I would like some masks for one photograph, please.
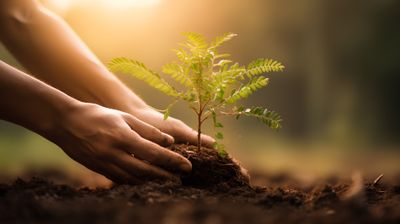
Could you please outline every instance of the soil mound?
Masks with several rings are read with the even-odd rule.
[[[238,163],[233,160],[229,155],[221,156],[218,154],[217,150],[203,147],[199,151],[196,146],[181,144],[175,144],[170,147],[171,150],[180,154],[189,159],[192,164],[192,172],[187,175],[183,175],[181,178],[183,185],[204,188],[216,188],[221,187],[221,188],[242,186],[249,185],[249,178],[242,170]]]

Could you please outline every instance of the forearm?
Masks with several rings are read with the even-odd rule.
[[[141,179],[158,178],[164,178],[178,179],[172,174],[158,167],[169,167],[187,172],[191,170],[191,165],[189,161],[178,154],[166,149],[160,145],[172,145],[173,138],[131,115],[94,104],[83,103],[44,83],[0,61],[0,119],[4,119],[28,128],[53,142],[62,148],[66,154],[86,167],[102,174],[115,181],[122,183],[138,183]]]
[[[71,96],[82,101],[97,103],[105,106],[130,112],[132,105],[142,107],[147,105],[111,73],[104,66],[80,39],[65,22],[35,1],[29,0],[13,0],[12,3],[6,4],[1,11],[0,28],[0,38],[9,50],[34,76],[59,89]]]
[[[49,134],[56,129],[56,124],[62,120],[62,115],[75,108],[79,103],[79,102],[56,89],[12,67],[1,61],[0,62],[0,118],[20,125],[38,133],[46,137],[50,137]]]
[[[94,55],[65,22],[44,8],[35,0],[0,0],[0,39],[14,56],[35,76],[58,89],[81,101],[97,103],[106,107],[120,110],[129,113],[171,135],[178,141],[196,143],[198,134],[181,121],[171,118],[164,120],[162,114],[152,109],[112,74],[105,67]],[[203,142],[212,145],[214,141],[211,137],[203,138]]]

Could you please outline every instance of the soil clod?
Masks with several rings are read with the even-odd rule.
[[[199,150],[194,146],[182,144],[175,144],[170,147],[170,149],[186,157],[192,164],[192,171],[190,174],[181,176],[183,185],[204,188],[214,188],[219,187],[223,189],[240,186],[249,186],[248,178],[242,171],[240,166],[229,156],[222,156],[218,154],[217,150],[203,147]]]

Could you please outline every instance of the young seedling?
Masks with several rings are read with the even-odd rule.
[[[228,33],[216,38],[211,43],[207,43],[204,37],[196,33],[190,32],[185,34],[187,41],[181,44],[182,48],[174,51],[179,60],[163,66],[163,72],[168,75],[174,80],[181,85],[180,89],[174,87],[170,84],[157,73],[149,69],[142,63],[135,60],[129,59],[123,57],[112,59],[108,65],[109,69],[114,72],[120,72],[130,74],[175,99],[164,111],[164,119],[168,118],[171,108],[177,101],[182,100],[187,102],[190,109],[193,110],[197,117],[197,121],[198,141],[197,146],[200,151],[201,147],[201,141],[202,125],[207,119],[212,118],[213,124],[216,130],[224,126],[216,119],[221,115],[229,115],[236,116],[237,119],[242,116],[250,116],[256,118],[271,128],[277,130],[281,127],[281,118],[276,112],[260,107],[256,107],[246,108],[242,106],[234,106],[238,100],[246,98],[269,83],[269,79],[263,76],[264,73],[283,71],[284,67],[280,62],[270,59],[256,59],[247,66],[242,66],[229,60],[230,55],[218,52],[217,49],[224,43],[236,36],[236,34]],[[223,135],[221,131],[216,131],[215,136],[217,140],[215,147],[222,156],[226,154],[224,147],[219,141],[223,139]]]

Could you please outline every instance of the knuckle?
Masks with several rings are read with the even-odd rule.
[[[100,149],[97,154],[97,158],[101,160],[111,160],[115,158],[116,154],[115,154],[116,152],[110,149]]]
[[[152,135],[157,136],[161,136],[162,134],[160,130],[154,127],[152,127],[150,131]]]
[[[170,118],[172,119],[167,121],[168,122],[168,126],[170,126],[170,128],[174,131],[176,131],[180,129],[184,124],[182,121],[174,118]]]
[[[173,122],[173,124],[172,124],[174,128],[180,129],[181,128],[186,126],[186,125],[183,121],[176,119],[174,119]]]
[[[123,115],[125,119],[126,119],[132,123],[136,123],[137,122],[137,118],[127,113],[123,113],[125,114]]]
[[[124,146],[125,149],[125,147],[132,148],[136,148],[141,144],[142,140],[141,136],[137,133],[133,131],[132,131],[128,134],[123,134],[119,140],[120,145]]]
[[[148,156],[150,161],[149,162],[155,163],[159,163],[162,159],[162,154],[161,156],[160,150],[154,147],[148,150]]]

